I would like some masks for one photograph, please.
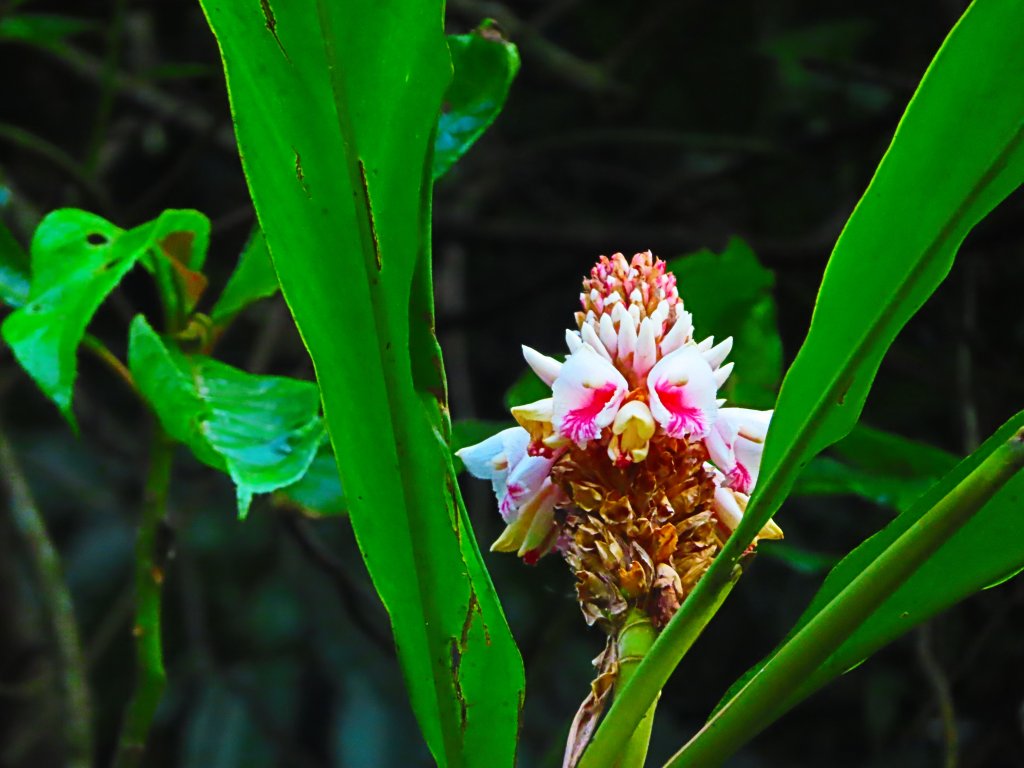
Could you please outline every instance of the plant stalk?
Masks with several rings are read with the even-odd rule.
[[[154,420],[149,472],[146,481],[141,518],[137,535],[135,575],[135,618],[132,633],[135,641],[136,663],[136,677],[134,693],[126,711],[114,764],[115,768],[135,768],[141,764],[150,727],[165,686],[166,678],[163,662],[161,634],[162,585],[164,578],[162,556],[158,542],[160,526],[165,518],[173,454],[173,443]]]
[[[619,632],[618,643],[619,666],[616,687],[625,687],[632,678],[641,661],[653,645],[657,637],[657,632],[645,612],[633,608],[627,616],[623,629]],[[656,698],[644,715],[629,740],[624,751],[616,764],[616,768],[643,768],[647,755],[658,698]]]
[[[39,594],[55,651],[57,672],[62,690],[62,713],[68,752],[67,767],[72,768],[88,768],[92,765],[93,755],[89,693],[79,634],[70,594],[64,581],[60,561],[18,462],[4,434],[0,431],[0,483],[6,486],[10,497],[10,508],[16,532],[22,540],[34,575],[38,582]]]
[[[829,657],[844,640],[952,535],[961,527],[1024,465],[1024,429],[1020,429],[991,454],[945,497],[919,519],[812,619],[678,752],[670,759],[664,768],[705,767],[720,765],[739,748],[802,698],[795,695],[802,682]]]
[[[741,574],[740,569],[736,566],[725,580],[693,593],[685,599],[676,616],[664,629],[642,663],[632,670],[628,681],[614,699],[609,710],[576,768],[612,768],[617,753],[627,745],[650,708],[648,693],[651,689],[659,690],[729,594]]]

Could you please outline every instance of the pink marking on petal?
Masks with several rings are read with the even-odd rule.
[[[728,486],[741,493],[749,494],[753,487],[752,477],[749,471],[741,464],[737,463],[736,467],[728,474]]]
[[[512,498],[510,493],[506,492],[499,502],[499,512],[504,522],[508,523],[512,522],[512,517],[515,512],[516,508],[515,502]]]
[[[687,402],[685,387],[673,385],[666,380],[661,380],[656,384],[656,389],[659,399],[664,407],[672,414],[668,423],[664,425],[666,432],[670,437],[679,438],[695,435],[701,436],[707,433],[708,426],[707,419],[702,409]]]
[[[591,395],[589,402],[578,408],[571,410],[566,414],[559,427],[559,432],[574,443],[581,444],[598,437],[600,429],[596,423],[596,419],[616,393],[615,383],[610,382],[601,387],[590,389]]]

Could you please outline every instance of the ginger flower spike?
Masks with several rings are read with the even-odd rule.
[[[586,620],[614,633],[632,607],[645,612],[656,626],[664,626],[696,584],[741,519],[757,477],[771,412],[725,406],[718,392],[734,368],[726,361],[733,339],[695,341],[693,319],[680,298],[674,276],[648,250],[628,260],[620,253],[599,260],[583,283],[575,330],[567,330],[568,355],[563,363],[524,346],[525,361],[551,389],[551,397],[511,409],[519,425],[458,452],[471,474],[491,480],[506,527],[491,549],[516,553],[531,565],[551,551],[559,551],[575,573],[577,595]],[[781,538],[783,532],[770,521],[757,538]]]

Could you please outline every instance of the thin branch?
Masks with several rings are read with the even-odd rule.
[[[0,482],[5,486],[10,498],[10,508],[16,532],[20,536],[37,582],[46,623],[55,651],[56,669],[62,692],[63,719],[71,768],[90,768],[93,754],[89,696],[77,625],[69,592],[65,584],[58,555],[51,541],[19,463],[4,434],[0,430]]]
[[[370,617],[376,603],[365,599],[359,587],[354,582],[346,567],[315,535],[304,518],[295,512],[285,511],[282,516],[286,529],[313,563],[329,576],[341,600],[346,611],[356,626],[387,656],[395,657],[395,649],[391,636]]]
[[[163,554],[158,544],[158,535],[165,517],[174,445],[159,425],[154,423],[149,472],[146,482],[141,519],[137,536],[135,574],[135,621],[132,633],[135,640],[136,664],[135,692],[126,712],[114,765],[118,768],[137,768],[141,763],[150,727],[165,686],[166,678],[163,662],[161,633],[162,587],[164,576]]]

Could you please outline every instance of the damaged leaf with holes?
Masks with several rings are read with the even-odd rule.
[[[323,422],[319,414],[320,396],[316,384],[278,376],[257,376],[201,355],[186,355],[167,345],[140,315],[131,324],[128,363],[139,390],[155,412],[163,428],[172,437],[188,446],[199,460],[230,475],[235,484],[239,515],[245,517],[254,494],[272,492],[296,483],[306,474],[325,435]]]
[[[173,257],[152,255],[151,250],[163,251],[165,243],[181,244],[183,253],[182,269],[190,271],[201,267],[208,241],[209,221],[195,211],[166,211],[156,220],[126,231],[97,215],[77,209],[60,209],[46,216],[36,230],[30,248],[31,280],[26,303],[5,320],[1,332],[21,365],[70,422],[75,423],[72,407],[73,390],[77,372],[77,352],[89,324],[99,307],[140,259],[144,259],[149,269],[159,272]]]

